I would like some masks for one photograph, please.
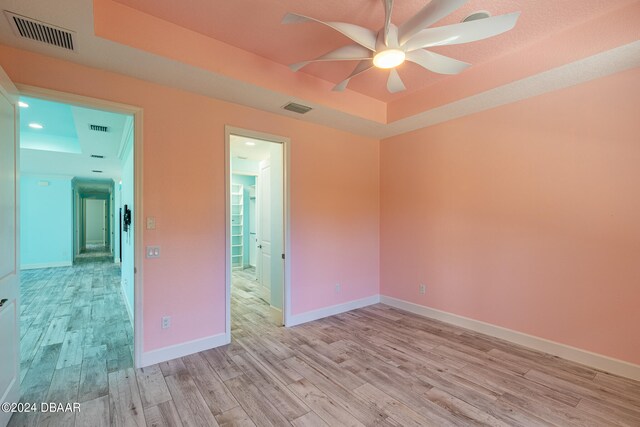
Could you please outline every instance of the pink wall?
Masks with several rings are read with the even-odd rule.
[[[638,364],[640,360],[640,309],[640,189],[640,68],[385,140],[381,144],[381,293]],[[428,284],[427,295],[418,295],[419,282]]]
[[[144,347],[146,351],[225,332],[225,252],[224,125],[228,125],[291,137],[291,190],[292,311],[300,313],[377,294],[379,290],[378,262],[379,204],[379,142],[375,140],[194,94],[0,45],[0,64],[15,82],[138,106],[144,108],[144,214],[157,218],[157,230],[144,231],[144,245],[162,245],[162,259],[144,261]],[[159,328],[162,315],[172,315],[172,327],[169,331]],[[335,282],[343,283],[342,295],[334,295]]]

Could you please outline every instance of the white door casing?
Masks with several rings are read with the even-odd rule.
[[[0,68],[0,299],[1,303],[0,314],[0,403],[11,403],[18,402],[20,397],[19,322],[19,266],[18,217],[18,175],[17,168],[18,160],[17,91],[2,68]],[[8,412],[0,411],[0,427],[6,426],[12,414]]]

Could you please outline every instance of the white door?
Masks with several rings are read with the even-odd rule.
[[[270,187],[271,209],[270,222],[271,228],[271,251],[272,255],[271,260],[271,316],[274,322],[278,325],[283,325],[284,291],[284,220],[283,216],[284,210],[284,196],[283,173],[284,169],[283,158],[283,144],[279,143],[270,143],[271,181]]]
[[[261,294],[263,299],[270,303],[271,301],[271,268],[272,264],[271,259],[271,248],[272,244],[271,231],[271,165],[270,160],[265,160],[260,163],[257,188],[258,220],[257,234],[258,242],[258,269],[257,267],[258,280],[261,286]]]
[[[17,92],[2,69],[0,67],[0,302],[0,403],[18,402],[20,397],[19,382],[20,363],[19,358],[19,285],[17,225],[17,149],[18,145],[17,122]],[[0,426],[4,427],[9,421],[11,414],[0,410]]]

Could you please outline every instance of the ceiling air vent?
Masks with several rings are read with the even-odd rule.
[[[303,105],[292,102],[290,102],[282,107],[283,109],[300,114],[305,114],[310,111],[312,110],[312,108],[308,106]]]
[[[103,171],[101,170],[92,170],[92,172],[97,173],[103,173]]]
[[[75,42],[74,33],[66,29],[6,11],[5,13],[15,34],[20,37],[26,38],[44,43],[69,50],[75,51]]]
[[[106,126],[91,124],[89,124],[89,126],[90,130],[100,132],[109,132],[109,128]]]
[[[93,158],[103,159],[106,156],[101,155],[97,155],[93,154],[89,156]]]

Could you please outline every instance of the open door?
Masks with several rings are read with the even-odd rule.
[[[272,285],[271,268],[272,263],[271,256],[271,189],[271,166],[269,160],[260,161],[258,181],[257,179],[258,224],[257,232],[258,242],[258,261],[256,270],[261,291],[262,298],[269,303],[271,302],[271,289]]]
[[[270,147],[270,158],[260,162],[257,184],[258,225],[257,232],[258,244],[257,248],[258,264],[257,273],[263,297],[270,305],[272,318],[275,324],[283,326],[284,270],[284,252],[283,195],[282,144],[271,142]]]
[[[20,397],[19,326],[19,269],[17,232],[18,228],[17,183],[18,129],[17,123],[18,108],[17,91],[2,68],[0,68],[0,389],[1,403],[17,403]],[[0,411],[0,427],[5,427],[9,421],[12,412]]]

